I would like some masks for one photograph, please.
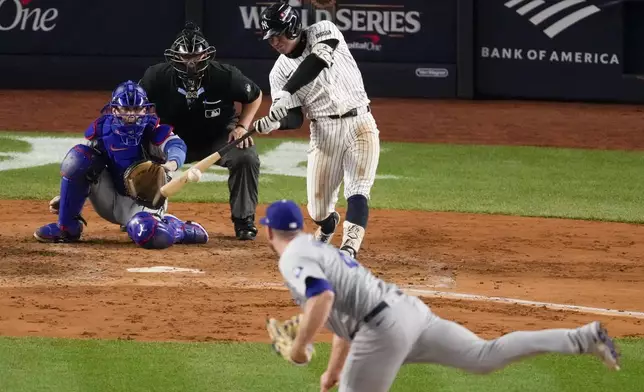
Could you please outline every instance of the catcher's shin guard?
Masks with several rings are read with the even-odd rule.
[[[96,180],[104,167],[100,152],[89,146],[80,144],[70,149],[61,163],[60,171],[62,176],[60,187],[60,198],[58,202],[58,225],[67,229],[74,234],[81,229],[73,230],[77,227],[80,227],[78,220],[86,199],[89,196],[90,184]]]
[[[168,224],[175,236],[175,243],[188,244],[203,244],[208,242],[209,238],[208,234],[204,227],[195,222],[189,221],[183,222],[175,216],[170,214],[165,214],[163,220]]]
[[[156,215],[146,212],[139,212],[133,216],[127,224],[126,229],[130,239],[139,246],[148,249],[163,249],[168,248],[174,244],[174,234],[172,229]]]

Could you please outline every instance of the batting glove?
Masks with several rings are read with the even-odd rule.
[[[291,98],[291,94],[286,91],[279,91],[273,98],[273,102],[269,111],[269,118],[275,122],[279,122],[283,118],[287,116],[288,112],[288,105]]]
[[[257,120],[253,123],[254,128],[256,129],[258,133],[263,134],[267,134],[271,132],[280,128],[280,121],[272,121],[269,114],[269,116],[263,117],[261,119]]]

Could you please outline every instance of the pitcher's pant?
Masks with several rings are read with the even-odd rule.
[[[595,335],[591,324],[575,329],[552,329],[537,331],[522,331],[510,333],[493,340],[483,340],[463,326],[434,315],[424,303],[415,297],[402,296],[400,300],[360,329],[352,343],[350,352],[342,372],[339,391],[344,392],[383,392],[389,390],[401,366],[406,363],[434,363],[461,369],[473,373],[486,373],[500,369],[513,362],[534,355],[546,353],[579,354],[589,352]]]

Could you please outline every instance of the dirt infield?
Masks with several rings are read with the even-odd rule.
[[[297,311],[279,279],[275,257],[261,234],[255,242],[238,242],[232,236],[228,206],[215,204],[171,204],[170,212],[184,219],[197,219],[211,234],[211,242],[202,246],[175,246],[163,252],[137,249],[117,227],[101,221],[88,204],[84,214],[89,221],[84,243],[71,245],[39,244],[31,238],[35,228],[56,218],[47,211],[46,202],[0,201],[0,311],[0,334],[154,340],[230,340],[265,341],[264,317],[270,315],[285,317]],[[644,279],[644,226],[625,224],[483,215],[373,210],[360,261],[379,275],[415,290],[435,290],[644,312],[644,297],[640,294]],[[644,138],[639,127],[641,113],[638,107],[566,104],[442,102],[374,99],[373,110],[384,140],[632,149],[644,149]],[[442,298],[426,298],[437,314],[461,322],[482,336],[491,337],[517,329],[571,327],[600,317],[616,336],[644,336],[644,320],[524,306]],[[0,119],[5,129],[81,131],[89,124],[110,93],[14,92],[0,92]],[[199,273],[141,274],[126,271],[129,267],[170,266],[197,269]],[[306,129],[293,134],[306,138]]]

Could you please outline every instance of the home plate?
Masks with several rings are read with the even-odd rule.
[[[176,273],[185,272],[190,273],[201,274],[205,273],[203,270],[197,269],[182,268],[178,267],[162,266],[154,266],[152,267],[128,268],[127,270],[128,272],[143,273]]]

